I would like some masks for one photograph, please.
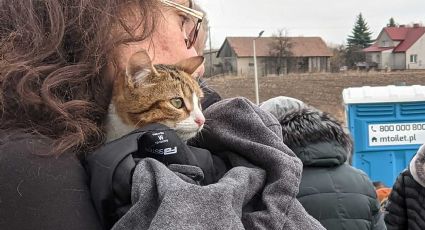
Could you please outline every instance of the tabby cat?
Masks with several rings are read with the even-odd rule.
[[[184,141],[193,137],[202,129],[205,119],[200,107],[200,100],[203,96],[203,92],[195,79],[191,76],[195,71],[199,67],[203,64],[204,59],[202,56],[192,57],[182,61],[174,65],[162,65],[164,64],[153,65],[146,51],[139,51],[130,57],[126,70],[119,75],[114,84],[112,101],[109,107],[109,112],[106,124],[107,138],[108,142],[118,138],[130,132],[147,124],[154,123],[161,123],[175,130],[178,136]]]

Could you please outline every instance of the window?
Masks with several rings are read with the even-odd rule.
[[[410,55],[410,63],[417,63],[417,56],[415,53],[414,55]]]
[[[250,63],[248,64],[250,67],[254,66],[254,63]]]
[[[389,42],[387,40],[383,40],[382,43],[382,47],[389,47]]]

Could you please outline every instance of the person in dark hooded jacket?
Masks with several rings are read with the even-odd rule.
[[[352,141],[339,122],[330,115],[305,104],[299,100],[287,97],[277,97],[264,102],[260,107],[276,116],[282,127],[283,141],[301,160],[303,164],[303,170],[299,193],[297,197],[308,213],[318,220],[327,230],[346,230],[351,229],[355,230],[370,229],[386,229],[382,214],[379,209],[379,205],[373,185],[365,173],[350,166],[347,162],[352,150]]]
[[[387,213],[385,216],[385,222],[389,230],[400,230],[404,229],[415,230],[425,229],[425,145],[422,145],[410,163],[408,169],[404,170],[397,178],[390,195],[388,201],[386,208]]]

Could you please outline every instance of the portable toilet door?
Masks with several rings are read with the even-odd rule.
[[[345,106],[348,128],[353,138],[354,144],[353,157],[352,162],[354,167],[362,170],[370,177],[372,181],[382,181],[388,186],[392,186],[400,172],[406,168],[418,149],[425,141],[425,86],[413,85],[415,86],[392,86],[371,87],[367,86],[354,88],[348,88],[343,90],[343,99]]]

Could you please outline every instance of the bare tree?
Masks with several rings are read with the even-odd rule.
[[[276,63],[276,72],[278,75],[282,73],[287,74],[289,70],[290,62],[290,58],[293,54],[291,51],[292,45],[291,40],[288,36],[288,31],[285,29],[279,29],[277,33],[272,35],[273,39],[273,40],[269,45],[270,51],[270,55],[274,57],[275,57]]]
[[[331,47],[331,48],[333,55],[334,56],[330,57],[330,64],[331,72],[339,72],[346,64],[347,49],[346,49],[345,45],[341,44],[340,45],[334,44],[330,44],[327,46]]]

